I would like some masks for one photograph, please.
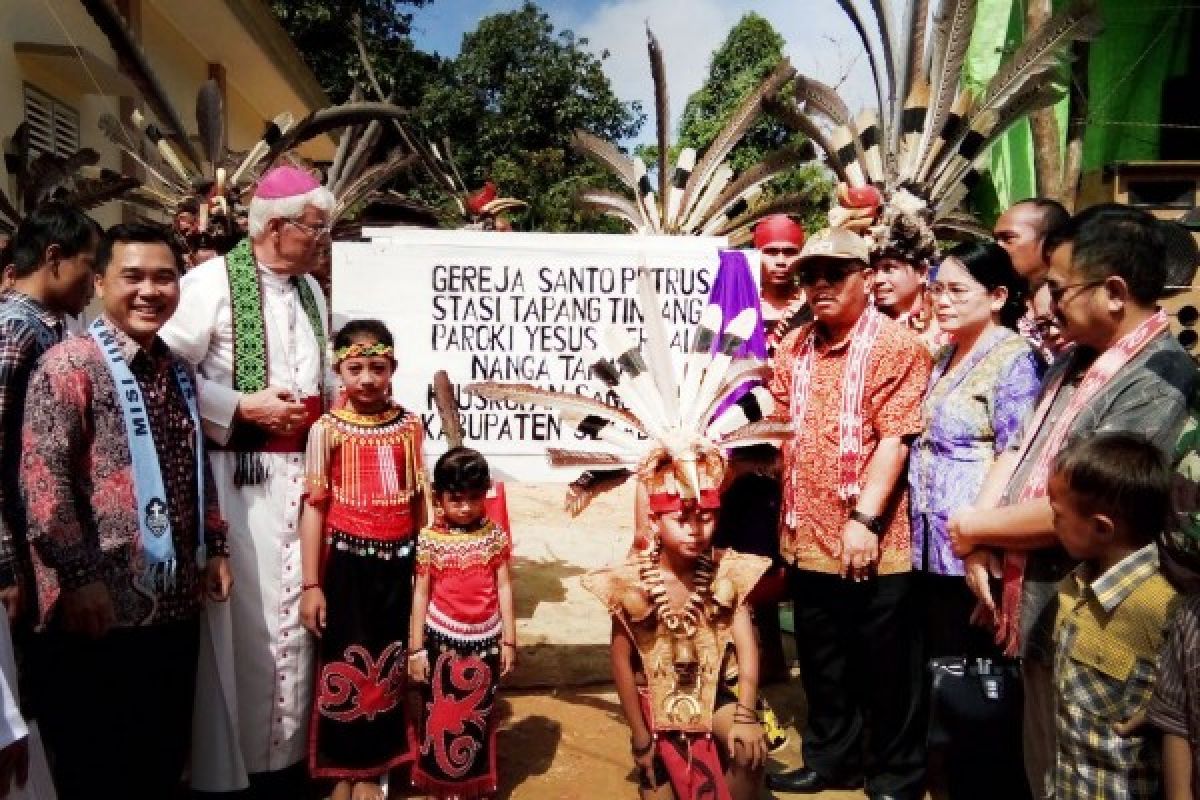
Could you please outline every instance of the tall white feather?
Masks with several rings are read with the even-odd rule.
[[[700,412],[708,406],[713,396],[717,393],[734,358],[735,353],[751,335],[758,322],[758,314],[756,308],[748,308],[742,310],[727,326],[721,337],[721,348],[713,356],[706,367],[698,389],[693,397],[684,399],[683,426],[689,430],[698,426]]]
[[[599,439],[627,451],[638,453],[646,450],[646,443],[640,440],[635,436],[609,422],[598,430],[596,434]],[[580,429],[588,415],[580,411],[563,409],[559,413],[561,421],[576,430]]]
[[[687,411],[697,394],[703,377],[705,365],[710,361],[712,345],[720,334],[723,318],[722,308],[715,304],[709,304],[703,311],[698,325],[694,333],[689,352],[685,359],[685,368],[680,395],[682,408],[681,419],[686,416]]]
[[[671,186],[667,200],[666,217],[664,221],[665,226],[669,229],[676,226],[680,212],[680,208],[685,192],[687,177],[695,167],[697,154],[695,148],[684,148],[680,151],[675,168],[675,173],[672,177]]]
[[[644,425],[649,433],[657,438],[664,436],[667,427],[661,401],[648,368],[638,374],[632,374],[622,366],[619,381],[613,388],[621,399]],[[603,343],[619,366],[622,358],[628,354],[642,359],[636,338],[624,328],[616,325],[606,327],[602,335]]]
[[[733,168],[727,163],[720,166],[701,194],[695,204],[689,209],[681,229],[685,231],[689,231],[702,222],[713,203],[733,178]]]
[[[745,425],[760,420],[752,420],[747,417],[744,410],[738,404],[734,404],[721,413],[712,423],[708,425],[705,432],[711,438],[718,440]],[[751,389],[744,398],[738,398],[741,403],[746,397],[753,398],[761,412],[761,418],[765,419],[773,413],[775,408],[774,398],[766,387],[759,386]]]
[[[741,358],[734,361],[727,372],[721,386],[708,405],[701,413],[698,418],[702,420],[711,418],[720,404],[743,386],[753,381],[757,381],[761,384],[765,384],[771,377],[771,368],[758,358]]]
[[[669,339],[661,311],[661,305],[650,273],[644,264],[639,269],[637,282],[638,300],[643,314],[646,343],[645,353],[662,405],[666,426],[678,425],[680,416],[678,386],[669,348]]]

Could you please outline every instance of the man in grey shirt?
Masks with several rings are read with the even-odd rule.
[[[1123,206],[1103,205],[1083,211],[1045,243],[1050,266],[1047,282],[1061,329],[1075,347],[1056,362],[1044,379],[1039,410],[1028,421],[1019,446],[996,460],[973,508],[954,515],[948,524],[957,554],[966,560],[967,582],[988,613],[998,618],[990,581],[997,551],[1023,551],[1027,558],[1021,594],[1019,636],[1025,691],[1025,767],[1035,798],[1050,797],[1055,753],[1052,642],[1057,584],[1074,566],[1054,537],[1053,514],[1045,494],[1046,467],[1068,441],[1102,432],[1125,431],[1147,435],[1169,457],[1186,416],[1187,402],[1198,379],[1194,363],[1171,334],[1155,305],[1165,282],[1164,245],[1158,225],[1150,214]],[[1065,439],[1054,432],[1060,424],[1068,425]]]

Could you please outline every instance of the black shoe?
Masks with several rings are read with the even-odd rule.
[[[830,789],[853,789],[862,787],[861,781],[835,781],[827,778],[807,767],[801,767],[790,771],[776,774],[768,773],[766,780],[767,787],[774,791],[805,794],[821,792]]]

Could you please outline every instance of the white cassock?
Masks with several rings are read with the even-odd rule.
[[[236,453],[208,448],[222,512],[227,523],[233,586],[229,603],[210,604],[203,620],[193,730],[191,778],[194,789],[213,792],[234,791],[248,787],[247,774],[281,770],[306,757],[314,659],[312,639],[299,621],[302,578],[299,518],[304,488],[304,453],[260,453],[269,476],[261,485],[234,486]],[[209,439],[227,443],[240,394],[233,389],[233,331],[228,281],[223,259],[217,258],[197,266],[182,278],[182,298],[177,312],[160,334],[169,346],[197,368],[200,410]],[[322,363],[318,341],[292,282],[259,266],[268,356],[268,386],[289,389],[298,398],[318,396],[322,388]],[[327,319],[323,294],[315,280],[306,276],[323,318]]]
[[[28,735],[28,730],[20,710],[17,688],[17,673],[14,652],[7,615],[0,608],[0,750]]]

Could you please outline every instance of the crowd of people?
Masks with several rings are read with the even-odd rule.
[[[1188,616],[1171,616],[1194,560],[1188,542],[1163,532],[1173,528],[1171,469],[1197,386],[1196,365],[1174,338],[1158,305],[1167,275],[1161,223],[1135,208],[1101,205],[1071,217],[1053,201],[1033,200],[1015,205],[997,220],[994,243],[959,244],[934,259],[909,249],[867,249],[860,238],[837,228],[793,240],[795,278],[816,319],[776,345],[771,391],[797,433],[782,453],[779,554],[787,561],[797,646],[808,709],[803,735],[804,767],[767,777],[768,786],[787,793],[864,786],[872,798],[935,796],[990,797],[1192,797],[1194,771],[1185,708],[1192,701],[1180,681],[1179,644],[1172,644],[1174,677],[1154,691],[1168,629],[1179,639]],[[1010,701],[968,710],[953,684],[964,676],[1006,687]],[[961,726],[971,712],[995,723]]]
[[[0,451],[4,460],[0,576],[15,669],[5,669],[0,797],[28,776],[31,719],[36,722],[59,797],[177,797],[184,775],[197,795],[295,799],[330,789],[337,800],[383,798],[390,769],[415,758],[413,781],[437,796],[482,795],[496,791],[491,698],[516,656],[507,530],[488,521],[482,503],[490,482],[487,464],[474,451],[452,450],[426,477],[419,420],[391,400],[394,339],[378,321],[357,320],[330,337],[324,294],[310,274],[328,244],[333,196],[308,172],[284,166],[263,177],[248,211],[247,236],[226,253],[185,271],[184,254],[171,230],[143,223],[101,229],[74,207],[51,202],[24,218],[11,243],[13,280],[0,299]],[[100,312],[83,335],[66,337],[64,322],[87,307],[95,292]],[[403,691],[409,676],[426,686],[421,715],[411,721]],[[327,411],[330,372],[338,381],[339,400]]]
[[[739,373],[766,383],[750,392],[690,368],[661,406],[634,391],[624,412],[594,408],[585,428],[630,425],[654,446],[636,471],[644,546],[584,582],[613,615],[612,671],[644,797],[754,798],[765,785],[784,794],[864,787],[869,797],[1192,797],[1200,783],[1195,692],[1197,556],[1178,482],[1196,431],[1197,370],[1157,307],[1167,279],[1161,222],[1138,210],[1108,204],[1072,216],[1051,200],[1017,203],[997,220],[994,239],[939,250],[926,239],[873,240],[846,226],[807,233],[786,216],[760,222],[761,304],[700,333],[721,371],[752,336],[767,359]],[[0,617],[0,658],[16,662],[0,682],[0,797],[26,776],[30,720],[36,720],[59,797],[174,798],[185,778],[197,796],[384,798],[389,775],[403,766],[413,787],[439,797],[485,797],[497,791],[494,695],[517,659],[509,531],[488,512],[489,465],[475,450],[452,448],[427,470],[420,421],[390,397],[397,345],[382,322],[358,319],[331,333],[324,292],[311,274],[328,245],[333,196],[307,171],[280,166],[259,181],[242,240],[189,270],[171,231],[143,223],[101,229],[79,210],[52,202],[26,216],[11,243],[11,281],[0,303]],[[759,684],[786,675],[777,603],[790,600],[806,706],[802,768],[769,774]],[[628,354],[596,372],[620,393],[641,361]],[[81,335],[66,336],[65,320],[82,312],[95,292],[101,311]],[[409,683],[421,687],[415,713],[404,695]],[[673,429],[696,428],[683,449]]]

